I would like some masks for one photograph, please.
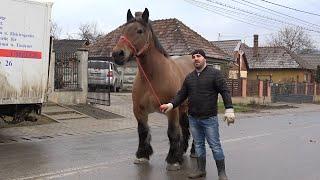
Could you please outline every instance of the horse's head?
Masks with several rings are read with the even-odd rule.
[[[151,27],[148,22],[149,20],[149,12],[147,8],[146,8],[142,14],[142,15],[138,17],[134,17],[129,9],[127,13],[127,22],[124,26],[123,28],[123,32],[118,42],[114,48],[113,49],[112,56],[116,64],[121,65],[122,65],[131,59],[133,59],[130,57],[143,55],[150,46],[152,42],[152,31]]]

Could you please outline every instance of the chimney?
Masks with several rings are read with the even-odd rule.
[[[258,57],[258,35],[256,34],[254,34],[253,47],[253,57]]]

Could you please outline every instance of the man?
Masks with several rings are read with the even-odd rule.
[[[205,139],[206,139],[212,151],[216,164],[218,172],[219,180],[228,180],[225,170],[225,159],[219,136],[219,127],[217,115],[217,107],[218,93],[220,93],[223,99],[225,108],[225,116],[224,120],[229,124],[234,123],[235,117],[231,97],[226,84],[225,79],[222,72],[206,65],[206,57],[205,53],[201,48],[191,53],[194,64],[195,70],[187,75],[181,89],[179,91],[170,103],[160,105],[160,111],[166,113],[179,105],[188,98],[188,111],[190,128],[195,144],[195,148],[197,156],[197,169],[193,172],[189,174],[189,178],[197,178],[206,176],[206,158]]]

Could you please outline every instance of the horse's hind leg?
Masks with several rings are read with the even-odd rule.
[[[189,139],[190,139],[190,134],[189,121],[188,116],[186,110],[187,109],[180,108],[180,114],[179,118],[180,122],[180,125],[182,129],[183,141],[182,143],[183,149],[184,154],[187,151]],[[190,151],[190,157],[194,158],[195,157],[196,157],[194,141],[192,141],[192,145]]]
[[[189,142],[190,134],[189,128],[189,124],[188,117],[186,112],[180,112],[179,120],[182,131],[182,135],[183,139],[182,140],[182,144],[183,152],[185,153],[187,151]]]
[[[133,162],[136,164],[140,164],[148,162],[149,158],[153,153],[153,150],[151,145],[150,144],[151,140],[151,136],[149,128],[147,121],[147,117],[146,119],[137,119],[138,123],[139,144],[136,154],[136,158],[138,158]]]
[[[179,114],[177,110],[173,110],[175,111],[171,111],[168,115],[168,129],[167,133],[170,143],[170,147],[169,152],[166,158],[167,164],[168,162],[167,169],[168,171],[178,170],[181,168],[181,164],[183,160],[183,156],[182,133],[179,122]]]

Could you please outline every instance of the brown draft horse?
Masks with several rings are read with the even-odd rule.
[[[138,71],[135,78],[132,91],[133,111],[138,124],[139,146],[136,155],[136,159],[134,163],[138,164],[148,162],[150,156],[154,152],[150,144],[151,138],[148,122],[148,114],[159,111],[160,102],[165,103],[169,102],[176,94],[181,87],[186,75],[194,69],[191,56],[183,56],[174,60],[170,59],[155,35],[149,22],[149,10],[146,8],[142,15],[134,18],[129,8],[127,15],[127,22],[124,26],[123,33],[113,51],[112,55],[116,64],[123,65],[128,61],[135,58],[139,59],[141,66]],[[190,136],[188,119],[187,114],[187,105],[185,101],[180,107],[173,110],[166,114],[168,121],[168,128],[167,133],[170,143],[170,148],[166,158],[168,170],[176,170],[180,169],[183,159],[183,155],[186,151],[188,147],[188,141]],[[143,75],[145,74],[149,80]],[[154,89],[154,94],[152,89]]]

